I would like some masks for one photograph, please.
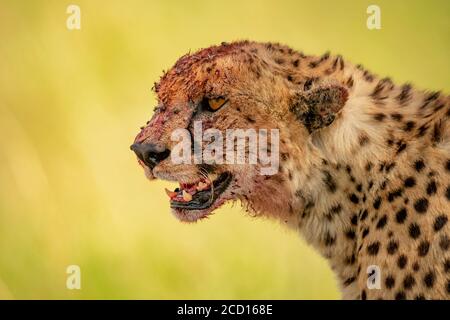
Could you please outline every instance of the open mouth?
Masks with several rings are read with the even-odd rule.
[[[219,175],[215,180],[211,181],[207,179],[201,179],[195,183],[186,184],[184,183],[180,183],[180,187],[175,189],[174,191],[165,190],[170,199],[170,205],[172,209],[185,210],[204,210],[213,206],[214,204],[228,187],[230,183],[232,176],[228,171]]]

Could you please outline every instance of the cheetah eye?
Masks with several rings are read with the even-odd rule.
[[[209,98],[211,99],[206,98],[202,101],[202,105],[203,109],[208,110],[206,111],[214,112],[218,110],[226,104],[229,101],[222,97],[217,97],[219,98]]]

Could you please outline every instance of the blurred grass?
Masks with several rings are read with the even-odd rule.
[[[185,52],[225,41],[244,39],[282,42],[309,53],[320,54],[327,50],[339,53],[379,74],[392,76],[395,81],[411,81],[420,87],[449,90],[450,6],[449,1],[375,1],[381,7],[382,30],[370,32],[366,27],[366,8],[372,1],[131,1],[75,1],[81,8],[82,30],[70,31],[65,28],[67,3],[59,1],[0,1],[0,7],[0,298],[48,299],[109,298],[191,298],[336,299],[339,295],[334,278],[325,261],[295,235],[272,222],[246,217],[238,207],[227,206],[207,221],[194,225],[182,225],[171,216],[163,189],[166,183],[148,183],[128,148],[139,128],[150,116],[156,100],[150,91],[153,82]],[[70,291],[65,288],[66,266],[78,264],[82,271],[82,291]]]

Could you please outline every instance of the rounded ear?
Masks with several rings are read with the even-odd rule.
[[[335,119],[337,114],[344,106],[348,98],[348,93],[347,89],[339,85],[322,85],[307,91],[297,91],[292,96],[289,110],[296,116],[297,120],[303,124],[310,133],[316,130],[330,125]]]

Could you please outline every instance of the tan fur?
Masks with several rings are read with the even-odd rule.
[[[407,298],[450,299],[450,229],[448,219],[450,207],[450,100],[448,96],[416,90],[406,85],[398,86],[336,56],[308,56],[278,44],[246,42],[237,42],[205,49],[180,59],[155,86],[160,105],[152,119],[136,138],[137,142],[162,142],[171,148],[170,133],[178,127],[188,128],[193,119],[207,120],[208,126],[223,130],[230,128],[280,128],[280,167],[278,175],[264,177],[258,174],[258,165],[221,165],[216,168],[216,172],[231,171],[235,182],[226,195],[226,200],[241,200],[245,206],[258,215],[276,218],[297,231],[329,261],[338,278],[345,299],[398,299]],[[346,88],[348,96],[342,109],[336,113],[336,119],[328,126],[309,132],[292,112],[292,98],[314,87],[331,86]],[[151,171],[145,166],[147,177],[181,181],[194,181],[198,175],[198,167],[193,165],[173,165],[168,161],[164,161]],[[210,117],[195,113],[195,105],[204,97],[225,96],[230,104]],[[381,289],[368,290],[366,269],[371,264],[381,268]]]

